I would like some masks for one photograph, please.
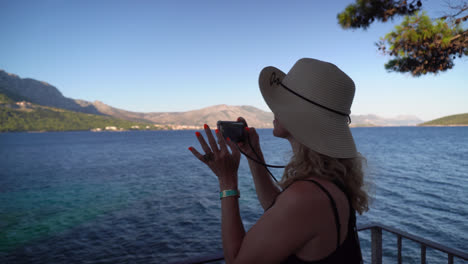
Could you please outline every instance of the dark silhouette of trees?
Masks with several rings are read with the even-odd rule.
[[[456,4],[446,1],[448,13],[440,18],[431,18],[423,10],[423,4],[421,0],[356,0],[354,4],[347,6],[344,11],[337,15],[339,23],[344,29],[353,29],[360,28],[367,29],[375,20],[385,22],[392,19],[396,16],[404,16],[403,22],[399,25],[395,26],[394,30],[382,37],[376,44],[379,50],[384,54],[393,57],[385,64],[385,68],[390,71],[409,73],[415,77],[429,73],[436,73],[450,69],[454,66],[454,60],[468,55],[468,30],[463,27],[468,19],[468,0],[460,1]]]

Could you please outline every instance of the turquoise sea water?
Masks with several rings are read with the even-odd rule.
[[[198,147],[193,131],[156,131],[152,132],[93,133],[87,132],[35,133],[16,133],[0,134],[0,263],[164,263],[221,250],[220,225],[220,209],[217,180],[204,165],[197,161],[186,148],[192,145]],[[368,161],[367,173],[372,183],[374,200],[368,213],[358,217],[358,223],[379,222],[463,251],[468,252],[468,127],[401,127],[397,128],[352,128],[358,148]],[[240,201],[241,212],[246,228],[251,227],[263,212],[258,202],[246,161],[243,157],[239,171],[240,188],[242,193]],[[270,130],[259,130],[262,146],[268,162],[272,164],[285,164],[290,154],[290,147],[286,141],[273,137]],[[396,236],[384,233],[384,263],[394,263],[396,255]],[[419,263],[419,246],[403,239],[403,255],[405,263]],[[360,232],[363,253],[368,263],[370,256],[370,232]],[[428,250],[428,263],[446,263],[446,256]],[[283,170],[274,168],[273,173],[279,178]],[[454,263],[465,263],[459,259]]]

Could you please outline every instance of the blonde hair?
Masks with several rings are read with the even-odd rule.
[[[363,163],[367,160],[360,154],[355,158],[345,158],[347,159],[334,158],[318,153],[301,144],[298,145],[297,152],[293,154],[290,161],[286,167],[282,178],[279,184],[283,189],[292,184],[294,181],[311,177],[315,177],[332,181],[342,186],[354,210],[361,214],[368,210],[369,198],[364,185],[364,180]]]

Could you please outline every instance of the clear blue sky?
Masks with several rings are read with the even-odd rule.
[[[203,1],[183,1],[179,0],[157,1],[38,1],[6,0],[0,4],[0,24],[2,28],[0,47],[0,68],[17,75],[45,81],[55,86],[67,97],[92,101],[97,100],[122,109],[145,112],[186,111],[218,104],[251,105],[268,110],[258,89],[258,74],[263,67],[273,65],[287,72],[298,58],[311,57],[335,63],[354,79],[357,88],[352,114],[375,114],[387,117],[399,115],[414,115],[427,120],[447,115],[468,112],[468,59],[455,59],[455,68],[449,72],[417,78],[395,73],[386,72],[383,65],[388,58],[378,53],[374,44],[379,38],[392,29],[395,23],[375,24],[368,30],[343,31],[337,23],[336,15],[353,0],[331,1]],[[427,0],[422,3],[431,10],[430,14],[442,14],[443,1]]]

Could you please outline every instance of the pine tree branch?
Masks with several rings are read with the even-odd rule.
[[[466,37],[468,37],[468,30],[466,30],[461,33],[456,35],[450,39],[450,43],[451,42],[463,36]]]

